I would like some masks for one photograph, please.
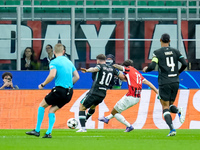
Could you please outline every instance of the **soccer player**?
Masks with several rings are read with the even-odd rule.
[[[57,57],[51,61],[49,66],[50,70],[50,72],[45,81],[38,86],[40,90],[41,89],[55,78],[55,88],[53,88],[49,94],[43,99],[39,106],[38,110],[37,123],[36,127],[33,131],[27,132],[25,133],[29,135],[40,136],[40,128],[43,120],[45,108],[46,108],[51,105],[48,116],[49,118],[49,126],[47,131],[43,138],[52,138],[51,134],[55,120],[55,112],[60,109],[67,103],[71,100],[73,93],[73,85],[78,81],[79,77],[79,75],[75,67],[71,61],[63,55],[64,52],[62,44],[56,44],[54,49],[54,53]]]
[[[122,81],[116,76],[115,76],[112,82],[113,82],[110,88],[113,89],[121,89]],[[106,56],[106,63],[107,65],[111,65],[115,64],[115,59],[114,55],[110,54],[109,54],[107,55]]]
[[[166,33],[162,35],[160,40],[161,44],[161,48],[157,50],[154,51],[152,61],[149,65],[147,68],[147,66],[143,68],[143,72],[149,72],[155,69],[156,65],[157,64],[158,64],[158,68],[159,74],[158,78],[159,90],[160,101],[162,106],[163,111],[163,115],[166,122],[170,129],[168,136],[172,136],[176,135],[176,131],[173,126],[172,119],[170,112],[173,113],[177,113],[179,117],[181,123],[183,123],[185,119],[185,116],[183,112],[182,108],[178,108],[174,105],[173,104],[175,100],[179,87],[179,75],[187,66],[187,64],[184,58],[179,51],[179,50],[173,48],[169,46],[170,42],[170,38],[169,34]],[[178,62],[182,63],[180,69],[178,69]]]
[[[121,89],[122,81],[123,80],[121,80],[116,76],[114,76],[114,77],[110,83],[110,87],[108,88],[113,89]],[[111,54],[107,54],[109,55],[106,55],[106,64],[110,66],[112,66],[115,62],[115,56]],[[94,82],[96,76],[96,72],[94,72],[93,74],[92,72],[92,78]]]
[[[113,118],[114,117],[120,122],[126,126],[126,130],[123,132],[129,132],[133,130],[134,129],[132,125],[125,119],[123,115],[121,115],[122,112],[135,105],[139,102],[141,94],[142,87],[142,83],[147,84],[154,92],[158,94],[158,91],[152,83],[151,83],[140,74],[133,66],[133,61],[129,59],[125,61],[124,61],[121,67],[121,65],[114,64],[113,66],[121,71],[123,71],[125,75],[128,85],[128,93],[118,101],[111,112],[111,114],[105,117],[102,117],[98,119],[98,120],[108,124],[109,120]]]
[[[110,85],[111,80],[113,79],[115,75],[119,77],[121,80],[125,79],[124,75],[118,71],[112,66],[107,65],[106,62],[106,56],[102,54],[100,54],[96,57],[97,61],[97,65],[94,67],[88,68],[90,69],[81,68],[81,70],[83,73],[88,72],[97,72],[96,75],[96,76],[91,89],[90,90],[82,100],[81,99],[79,110],[79,119],[81,126],[81,128],[76,132],[87,132],[85,125],[86,119],[87,119],[95,112],[95,108],[98,104],[102,102],[106,95],[106,92]],[[89,108],[87,115],[86,117],[85,110]]]

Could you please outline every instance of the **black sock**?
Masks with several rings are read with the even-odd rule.
[[[79,119],[81,126],[81,127],[85,127],[85,122],[86,118],[85,111],[79,111]]]
[[[88,118],[94,114],[95,110],[96,109],[89,109],[87,115],[86,116],[86,120],[88,120]]]
[[[170,113],[169,110],[170,109],[164,109],[163,111],[163,115],[166,122],[170,129],[170,130],[174,129],[172,122],[172,118]]]
[[[174,113],[178,113],[178,108],[174,105],[170,105],[169,110],[170,112]]]

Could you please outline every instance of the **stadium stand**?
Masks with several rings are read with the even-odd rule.
[[[152,11],[148,8],[140,8],[139,7],[138,12],[143,13],[148,13]],[[137,5],[140,6],[147,6],[147,1],[138,1]]]
[[[41,8],[34,8],[34,10],[36,13],[38,12],[42,13],[40,12],[44,12],[45,11]],[[25,7],[24,10],[24,12],[30,13],[31,12],[31,8],[29,7]],[[24,0],[23,5],[31,5],[31,1],[25,1]],[[34,5],[38,6],[39,4],[40,6],[40,1],[34,1]]]
[[[95,5],[109,5],[109,1],[95,1]],[[109,12],[109,8],[96,8],[96,11],[99,12],[108,13]]]
[[[148,6],[163,6],[164,8],[165,4],[164,1],[149,1],[148,4]],[[168,10],[163,8],[159,8],[157,9],[151,9],[150,8],[151,12],[156,13],[164,13],[168,12]]]
[[[182,5],[186,6],[186,3],[182,3],[181,1],[166,1],[166,6],[184,6]],[[177,11],[177,9],[170,9],[169,12],[172,13],[176,13]],[[182,13],[185,13],[186,11],[182,9]]]
[[[60,1],[59,4],[62,5],[67,5],[65,6],[72,5],[76,5],[76,2],[74,1]],[[59,9],[63,12],[70,12],[72,10],[69,8],[61,8]]]
[[[178,6],[187,6],[187,0],[182,0],[184,1],[178,0],[167,0],[163,1],[159,0],[158,1],[154,0],[138,0],[137,3],[138,6],[163,6],[161,7],[169,6],[167,7],[173,6],[171,7]],[[69,0],[71,1],[65,0],[44,0],[46,1],[40,0],[35,0],[33,5],[42,6],[46,5],[53,6],[58,5],[62,6],[69,5],[84,5],[84,1],[82,0]],[[85,5],[94,5],[94,8],[87,8],[87,13],[96,13],[100,12],[103,13],[107,13],[109,12],[109,8],[95,8],[95,5],[101,6],[103,5],[108,6],[109,4],[109,0],[105,0],[105,1],[101,0],[95,1],[97,0],[87,0]],[[20,0],[0,0],[0,5],[5,5],[5,7],[0,7],[0,12],[16,12],[16,8],[14,7],[6,7],[6,5],[20,5]],[[141,13],[176,13],[177,9],[156,8],[138,8],[138,12]],[[35,13],[46,13],[59,12],[57,13],[64,12],[70,12],[70,8],[34,8]],[[136,5],[135,0],[112,0],[112,5],[115,6],[134,6]],[[124,9],[122,8],[113,8],[112,11],[114,13],[124,13]],[[189,0],[189,6],[196,6],[197,2],[193,0]],[[31,5],[31,0],[24,0],[22,5]],[[188,13],[196,13],[197,8],[190,8]],[[81,13],[83,12],[83,8],[76,8],[76,12]],[[28,12],[27,13],[31,12],[31,8],[24,8],[24,12]],[[131,8],[130,7],[129,12],[135,12],[135,8]],[[186,13],[186,9],[185,8],[181,10],[182,13]]]
[[[189,4],[189,6],[196,6],[196,1],[190,1]],[[196,13],[196,9],[191,8],[190,10],[189,8],[189,13]]]
[[[44,12],[52,13],[61,12],[61,9],[59,8],[41,8],[45,11]],[[42,0],[41,5],[52,5],[53,6],[58,4],[57,1],[43,1]]]
[[[129,11],[130,13],[134,13],[135,12],[135,8],[130,8]],[[131,1],[130,4],[130,6],[135,6],[135,1]]]
[[[20,1],[6,1],[5,4],[8,5],[20,5]],[[16,8],[14,7],[8,7],[5,9],[9,12],[16,12]]]
[[[0,12],[6,12],[7,11],[5,7],[0,7]],[[0,5],[4,5],[4,1],[1,0],[0,3]]]
[[[119,5],[117,6],[121,5],[122,6],[129,5],[129,1],[114,1],[113,0],[112,5]],[[124,12],[124,9],[122,8],[113,8],[112,12],[116,13],[120,13]],[[134,2],[134,6],[135,5],[135,1],[131,1]]]

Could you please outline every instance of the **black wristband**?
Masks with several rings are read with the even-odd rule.
[[[42,87],[45,87],[43,86],[45,85],[41,84]]]

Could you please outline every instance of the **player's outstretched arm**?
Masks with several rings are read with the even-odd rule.
[[[76,69],[73,73],[73,77],[72,81],[73,79],[73,84],[74,84],[78,81],[80,77]]]
[[[147,85],[157,94],[159,94],[157,88],[150,82],[146,79],[142,81],[143,83]]]
[[[99,68],[95,67],[91,67],[87,69],[85,68],[81,68],[81,70],[83,73],[88,72],[98,72],[99,70]]]
[[[38,86],[39,89],[43,89],[43,87],[49,83],[55,78],[57,70],[55,69],[51,69],[48,76],[47,77],[45,81]]]
[[[123,66],[117,64],[113,64],[113,67],[117,68],[118,70],[123,71]]]

